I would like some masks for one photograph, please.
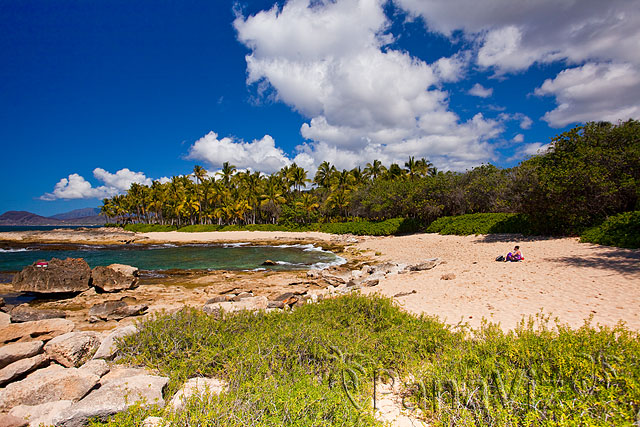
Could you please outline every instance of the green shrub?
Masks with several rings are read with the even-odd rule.
[[[581,236],[580,242],[587,242],[610,246],[614,246],[626,248],[640,248],[640,211],[633,211],[619,214],[608,218],[601,224],[585,231]]]
[[[395,307],[389,298],[349,295],[300,307],[290,312],[233,314],[219,320],[191,308],[172,314],[161,314],[138,325],[138,334],[121,339],[118,345],[126,362],[150,367],[171,378],[166,396],[171,396],[185,379],[195,376],[213,376],[228,381],[229,391],[219,396],[191,400],[185,411],[178,414],[162,414],[172,425],[243,426],[363,426],[381,425],[371,418],[373,376],[384,377],[385,368],[408,382],[403,385],[405,403],[419,406],[432,425],[521,426],[632,425],[640,404],[640,336],[622,326],[612,328],[584,326],[576,330],[560,325],[549,326],[549,319],[538,315],[537,321],[522,322],[516,330],[506,333],[494,325],[485,324],[477,330],[453,329],[432,318],[413,316]],[[127,427],[138,425],[144,414],[136,408],[106,425]]]
[[[137,224],[128,224],[124,226],[124,230],[128,231],[137,232],[160,232],[173,231],[177,230],[177,227],[172,225],[148,224],[143,224],[139,223]]]
[[[481,234],[508,233],[535,234],[530,224],[526,215],[509,213],[478,213],[462,215],[442,217],[433,222],[426,231],[430,233],[437,233],[445,235],[464,235]]]

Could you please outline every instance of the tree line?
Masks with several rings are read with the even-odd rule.
[[[339,170],[328,162],[321,163],[314,176],[294,163],[270,175],[249,171],[240,171],[227,161],[214,176],[209,176],[203,167],[196,165],[191,175],[174,177],[167,183],[155,181],[149,186],[133,183],[126,194],[104,199],[100,212],[112,222],[158,224],[182,226],[196,224],[305,224],[313,222],[337,222],[358,219],[381,220],[398,217],[411,218],[427,225],[439,217],[475,213],[500,212],[525,214],[535,229],[544,234],[560,234],[575,233],[613,214],[640,209],[640,121],[631,120],[615,124],[604,122],[592,122],[576,127],[553,138],[547,151],[532,157],[511,168],[499,168],[488,163],[464,172],[440,171],[427,159],[410,157],[402,164],[395,163],[385,166],[378,159],[350,170]]]

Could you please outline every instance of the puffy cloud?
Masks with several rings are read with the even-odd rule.
[[[109,197],[126,192],[133,182],[148,185],[152,184],[152,180],[148,178],[141,172],[135,172],[126,168],[119,170],[113,174],[101,168],[96,168],[93,172],[94,176],[106,185],[95,187],[82,176],[76,173],[71,174],[66,178],[62,178],[55,186],[53,192],[40,196],[41,200],[51,201],[59,199],[79,199],[102,198]]]
[[[493,93],[493,88],[486,88],[481,85],[482,84],[477,83],[467,92],[471,95],[479,97],[486,98],[490,97]]]
[[[597,0],[539,0],[527,2],[514,2],[510,0],[494,0],[490,2],[480,2],[473,0],[446,1],[442,0],[394,0],[399,6],[412,14],[423,18],[429,30],[451,37],[456,30],[461,30],[466,38],[476,45],[475,60],[480,67],[494,70],[497,75],[526,70],[535,63],[544,64],[560,61],[577,68],[569,68],[561,72],[553,79],[547,80],[535,93],[556,96],[557,107],[543,117],[550,125],[559,127],[572,123],[593,120],[605,120],[614,121],[640,117],[640,84],[637,71],[640,67],[640,50],[637,45],[640,38],[640,10],[636,1],[622,0],[601,1]]]
[[[393,36],[388,33],[389,23],[383,9],[384,0],[291,0],[282,6],[247,17],[239,16],[234,23],[240,41],[252,51],[247,56],[248,83],[263,89],[265,84],[274,89],[275,97],[310,118],[301,128],[301,134],[308,141],[299,147],[297,162],[316,165],[325,159],[341,167],[352,167],[377,158],[383,161],[405,161],[408,156],[425,157],[440,162],[437,166],[455,165],[466,167],[489,160],[493,154],[487,139],[501,130],[501,123],[479,116],[465,122],[449,109],[447,93],[440,88],[442,82],[458,81],[462,76],[470,55],[463,52],[430,65],[406,53],[387,47]],[[223,159],[230,159],[233,153],[228,151]],[[218,164],[224,157],[215,154]]]
[[[210,165],[215,168],[221,167],[224,162],[229,162],[239,168],[246,168],[263,172],[270,173],[278,170],[284,166],[289,165],[291,161],[280,148],[276,148],[274,139],[266,134],[262,139],[251,142],[237,141],[230,137],[218,138],[218,134],[212,131],[198,140],[190,147],[187,159],[206,161]]]
[[[516,134],[512,140],[513,142],[520,143],[524,141],[524,135],[522,134]]]
[[[599,64],[589,63],[580,67],[563,70],[555,79],[547,79],[534,93],[538,95],[555,95],[558,104],[557,108],[545,114],[544,118],[551,126],[560,127],[573,123],[594,120],[601,120],[615,122],[620,119],[636,118],[640,117],[640,73],[637,68],[629,64]]]
[[[69,175],[68,178],[62,178],[55,186],[53,192],[49,193],[46,193],[40,197],[41,200],[52,201],[58,199],[76,199],[97,198],[110,197],[117,193],[114,189],[103,186],[96,188],[92,187],[92,184],[83,177],[75,173]]]
[[[101,168],[97,168],[93,170],[94,177],[104,182],[108,187],[116,189],[119,192],[124,192],[128,190],[132,183],[136,183],[146,185],[151,185],[152,181],[151,179],[146,177],[144,173],[140,172],[134,172],[126,168],[119,170],[114,174],[111,173]]]

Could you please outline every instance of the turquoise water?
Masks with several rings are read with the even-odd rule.
[[[116,263],[131,265],[143,270],[194,269],[227,270],[245,270],[266,269],[279,271],[319,268],[344,263],[344,259],[328,251],[309,245],[255,246],[247,244],[230,244],[228,245],[190,245],[182,246],[168,245],[146,246],[142,245],[112,246],[80,246],[62,250],[49,248],[45,245],[31,248],[0,249],[0,271],[18,271],[38,260],[48,260],[54,257],[64,259],[68,257],[85,259],[91,267]],[[271,266],[261,266],[265,260],[272,260],[278,264]]]
[[[30,231],[47,231],[55,229],[64,229],[87,228],[98,228],[103,226],[93,226],[71,225],[58,225],[56,226],[0,226],[0,232],[7,232]]]

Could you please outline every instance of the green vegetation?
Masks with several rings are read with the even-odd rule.
[[[616,125],[604,122],[594,122],[572,129],[553,138],[546,152],[525,160],[513,168],[502,169],[486,164],[464,172],[440,172],[426,159],[409,158],[402,166],[396,163],[385,166],[378,160],[368,163],[364,169],[338,170],[326,161],[321,164],[312,181],[305,170],[294,163],[268,176],[257,172],[238,172],[232,164],[225,163],[215,177],[209,177],[201,166],[195,166],[192,176],[176,176],[168,183],[153,182],[151,186],[132,184],[127,194],[103,200],[102,213],[112,222],[123,224],[158,224],[193,230],[219,230],[226,226],[265,230],[333,230],[358,234],[388,234],[387,226],[382,221],[406,217],[413,224],[410,229],[425,228],[440,218],[470,214],[521,214],[493,224],[499,231],[493,231],[492,219],[477,219],[478,225],[461,225],[456,233],[505,232],[545,235],[578,235],[609,217],[620,213],[640,210],[640,121],[630,120]],[[363,225],[359,220],[370,221],[373,225]]]
[[[496,213],[478,213],[476,214],[468,214],[452,217],[442,217],[433,222],[426,230],[428,233],[437,233],[445,235],[466,235],[477,234],[512,233],[533,234],[529,221],[526,215],[520,214]]]
[[[608,218],[600,225],[586,230],[581,236],[581,242],[587,242],[610,246],[614,246],[626,248],[640,248],[640,211],[632,211],[619,214]]]
[[[191,225],[179,228],[170,225],[150,224],[128,224],[124,226],[124,230],[138,232],[169,231],[194,232],[227,231],[315,231],[337,234],[346,234],[363,235],[384,236],[409,233],[419,230],[420,224],[415,220],[399,218],[394,218],[389,220],[379,221],[369,221],[361,219],[347,222],[300,224],[270,224],[216,225]]]
[[[223,379],[229,383],[229,392],[220,396],[191,401],[187,410],[177,415],[164,415],[176,426],[198,425],[217,426],[380,426],[371,418],[374,374],[380,380],[392,375],[402,380],[407,404],[418,406],[432,425],[518,426],[631,425],[640,405],[640,336],[620,326],[613,329],[584,326],[576,331],[562,326],[551,328],[547,317],[521,324],[515,331],[504,333],[494,325],[484,325],[481,329],[449,328],[434,318],[413,316],[395,307],[390,299],[349,295],[301,307],[291,312],[260,314],[241,313],[217,320],[196,310],[186,309],[174,314],[164,314],[139,324],[139,334],[124,339],[119,345],[127,362],[156,369],[170,378],[167,396],[171,396],[186,379],[198,375]],[[106,424],[110,426],[139,426],[146,415],[161,415],[161,410],[134,408]]]

